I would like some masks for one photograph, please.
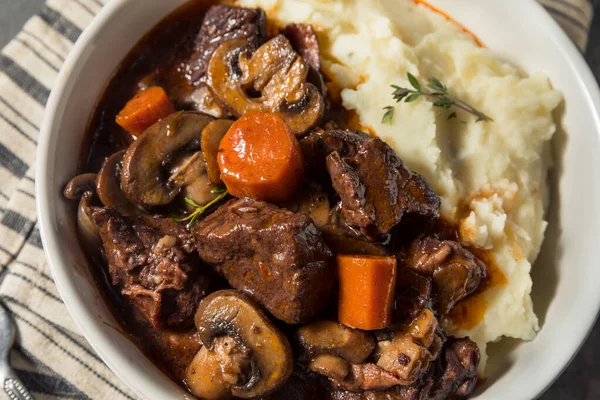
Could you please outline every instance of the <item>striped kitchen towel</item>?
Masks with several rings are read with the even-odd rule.
[[[37,399],[89,399],[132,400],[136,397],[104,364],[82,337],[63,304],[48,271],[37,226],[34,193],[34,164],[38,131],[48,96],[61,65],[76,39],[108,0],[48,0],[45,9],[28,21],[23,30],[0,52],[0,295],[16,322],[19,333],[15,350],[12,354],[12,362],[25,384],[35,395]],[[552,13],[581,49],[585,47],[592,14],[592,5],[586,0],[538,0]]]

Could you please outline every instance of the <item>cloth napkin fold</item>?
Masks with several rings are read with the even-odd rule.
[[[38,132],[45,105],[58,72],[76,39],[108,0],[48,0],[42,11],[27,22],[23,29],[0,53],[0,296],[16,322],[19,334],[16,341],[16,350],[12,352],[12,363],[25,384],[38,399],[90,399],[133,400],[137,398],[105,365],[82,336],[62,302],[50,275],[43,251],[37,224],[34,193],[34,164]],[[588,0],[539,0],[556,19],[582,50],[586,45],[593,9]],[[0,399],[7,398],[2,391]]]

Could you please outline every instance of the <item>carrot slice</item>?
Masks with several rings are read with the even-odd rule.
[[[338,318],[341,324],[353,328],[364,330],[376,330],[385,328],[392,323],[392,310],[396,277],[396,257],[390,257],[355,255],[337,255],[339,285]]]
[[[176,111],[163,88],[154,86],[136,94],[125,106],[120,112],[116,118],[116,122],[122,127],[134,136],[138,136],[155,123]]]
[[[452,22],[458,26],[462,31],[472,36],[478,46],[485,47],[485,46],[482,42],[477,35],[476,35],[470,30],[462,24],[453,18],[448,14],[435,6],[429,3],[425,0],[413,0],[415,3],[420,4],[443,16],[448,20]]]
[[[301,183],[304,171],[303,160],[299,142],[281,117],[272,113],[252,112],[244,115],[233,124],[221,141],[219,146],[218,161],[222,179],[231,195],[238,197],[249,197],[254,199],[276,203],[287,201],[293,196]]]

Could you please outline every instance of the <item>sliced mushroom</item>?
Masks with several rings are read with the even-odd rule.
[[[225,379],[217,352],[210,352],[206,347],[202,347],[191,362],[186,372],[185,383],[193,395],[206,400],[216,400],[227,399],[231,397],[230,386]]]
[[[322,354],[317,356],[309,362],[308,367],[311,371],[315,372],[335,380],[342,380],[349,374],[349,366],[347,361],[340,357],[327,354]]]
[[[305,325],[298,329],[296,336],[297,342],[304,352],[311,358],[321,354],[329,354],[341,357],[350,362],[357,364],[363,362],[372,352],[375,347],[375,339],[370,333],[363,331],[352,329],[333,321],[328,321],[324,320]]]
[[[214,53],[209,63],[207,74],[207,81],[212,90],[222,102],[228,106],[238,116],[250,111],[277,112],[286,122],[294,134],[301,135],[307,132],[321,121],[324,111],[324,100],[317,87],[307,81],[309,66],[293,49],[288,41],[282,34],[262,45],[257,51],[247,40],[241,39],[231,40],[220,45]]]
[[[206,166],[202,152],[197,152],[192,154],[185,154],[172,163],[173,165],[169,179],[169,182],[173,182],[176,185],[181,187],[182,202],[184,206],[189,211],[193,211],[194,207],[186,203],[183,199],[188,198],[192,200],[197,204],[207,204],[219,195],[214,193],[214,187],[211,183],[207,174]]]
[[[220,170],[217,159],[220,142],[227,132],[233,123],[234,121],[221,119],[213,121],[206,126],[202,132],[201,143],[202,152],[206,163],[206,171],[211,182],[215,185],[220,185],[223,183],[220,176]]]
[[[265,395],[281,387],[289,378],[293,369],[293,360],[290,345],[286,337],[274,326],[260,309],[244,294],[231,290],[221,290],[210,295],[203,300],[198,308],[195,318],[195,322],[202,342],[210,354],[218,351],[217,338],[228,337],[241,349],[248,349],[247,356],[250,366],[250,370],[239,374],[235,380],[222,375],[218,378],[234,397],[251,398]],[[222,371],[224,367],[223,362],[218,362]]]
[[[316,227],[320,229],[329,223],[331,210],[330,206],[329,197],[326,191],[319,185],[310,181],[306,181],[298,191],[294,198],[289,202],[284,204],[283,206],[293,212],[305,214],[311,218]]]
[[[182,181],[169,180],[169,169],[171,161],[184,152],[190,152],[199,150],[202,129],[213,119],[203,114],[192,112],[177,112],[169,116],[147,129],[142,136],[130,146],[124,156],[123,163],[121,186],[127,198],[133,203],[148,207],[168,204],[179,194],[183,185]]]
[[[96,184],[95,184],[97,175],[93,173],[86,173],[77,176],[70,180],[65,187],[63,191],[63,195],[70,200],[80,200],[85,192],[95,192]]]
[[[96,181],[96,191],[103,205],[107,207],[113,208],[119,212],[122,216],[133,216],[140,215],[142,212],[126,198],[121,188],[121,175],[122,163],[125,151],[119,151],[105,160],[98,174]]]
[[[90,218],[87,212],[87,208],[91,205],[95,190],[96,174],[90,173],[75,176],[66,186],[63,192],[65,197],[71,200],[79,200],[77,215],[77,230],[84,245],[88,250],[93,251],[101,248],[102,244],[99,233],[99,229]]]

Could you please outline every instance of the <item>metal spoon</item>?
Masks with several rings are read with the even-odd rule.
[[[14,343],[15,333],[15,328],[11,318],[8,312],[3,305],[0,305],[0,381],[5,392],[11,400],[33,400],[33,398],[29,393],[12,368],[9,361],[10,351]]]

